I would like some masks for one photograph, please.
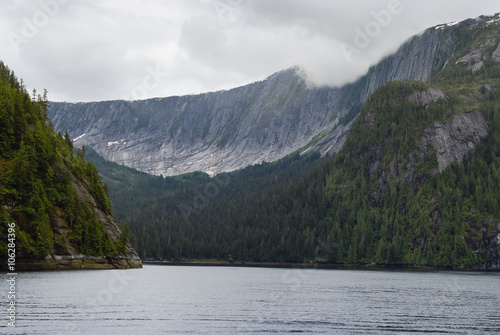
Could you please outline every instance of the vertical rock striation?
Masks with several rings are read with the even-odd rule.
[[[424,135],[421,139],[421,145],[420,150],[424,153],[427,149],[427,144],[431,144],[436,151],[436,156],[438,163],[438,172],[442,172],[449,165],[454,162],[461,162],[474,152],[477,146],[487,138],[488,134],[488,127],[483,117],[482,113],[478,110],[474,110],[465,114],[454,115],[453,120],[447,123],[435,122],[433,126],[427,127],[424,131]]]
[[[90,145],[106,159],[152,174],[170,176],[199,170],[212,174],[234,170],[265,161],[277,160],[301,148],[326,154],[334,153],[340,148],[350,127],[350,123],[370,94],[378,87],[389,81],[400,80],[425,81],[444,67],[453,53],[455,36],[462,29],[478,24],[478,20],[467,20],[452,26],[440,26],[428,29],[421,34],[411,38],[394,53],[369,69],[367,74],[355,82],[338,88],[310,86],[299,74],[296,68],[281,71],[260,82],[229,90],[196,95],[168,97],[138,101],[113,101],[81,103],[52,102],[48,115],[57,131],[66,132],[75,140],[75,146]]]

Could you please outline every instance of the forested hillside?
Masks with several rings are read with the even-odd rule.
[[[449,97],[425,106],[407,99],[416,91],[426,91],[426,83],[389,83],[374,94],[355,123],[344,147],[336,157],[320,159],[316,156],[301,157],[297,154],[275,163],[267,163],[210,179],[206,174],[196,174],[166,178],[150,176],[130,171],[101,159],[97,164],[105,175],[120,219],[129,222],[134,243],[143,257],[164,258],[208,258],[241,260],[298,262],[308,260],[337,263],[366,263],[447,266],[494,266],[499,260],[497,236],[500,219],[499,207],[500,155],[498,139],[500,128],[497,100],[498,88],[489,92],[479,106],[491,132],[486,143],[479,144],[477,152],[463,163],[453,163],[441,173],[437,173],[436,149],[422,147],[418,140],[435,120],[450,121],[455,113],[461,113],[461,105]]]
[[[353,263],[374,261],[383,264],[406,264],[455,266],[466,265],[497,265],[499,259],[497,238],[498,230],[500,193],[496,186],[500,182],[498,134],[500,129],[498,101],[491,103],[498,95],[498,88],[488,94],[485,102],[479,103],[479,110],[487,121],[490,132],[487,142],[479,145],[477,152],[463,163],[454,162],[439,173],[434,143],[425,145],[422,140],[424,133],[433,127],[433,122],[440,121],[444,123],[452,121],[454,113],[463,113],[463,105],[449,98],[444,98],[425,106],[413,103],[408,97],[416,90],[423,91],[426,87],[420,83],[392,83],[378,90],[370,99],[352,129],[350,137],[337,157],[331,174],[327,176],[325,190],[332,204],[325,219],[332,228],[328,232],[331,240],[339,245],[333,257],[336,261]]]
[[[497,21],[472,23],[455,32],[454,52],[445,67],[427,82],[391,82],[379,88],[371,95],[354,122],[343,148],[335,157],[325,158],[295,154],[277,162],[261,164],[213,178],[201,173],[168,178],[146,176],[95,158],[108,186],[119,219],[129,222],[133,240],[142,256],[167,259],[198,258],[298,262],[306,260],[336,263],[363,263],[500,268],[500,70],[500,35]]]
[[[44,268],[77,267],[85,263],[85,256],[102,257],[89,266],[98,267],[105,263],[111,266],[126,267],[141,265],[128,241],[128,236],[122,233],[111,215],[111,207],[106,188],[101,181],[96,166],[84,160],[84,152],[80,149],[75,156],[72,143],[68,136],[62,136],[54,132],[46,117],[47,103],[46,90],[42,96],[33,91],[32,97],[27,93],[23,84],[8,67],[0,62],[0,236],[4,236],[0,242],[1,257],[7,256],[7,232],[9,223],[15,223],[15,247],[19,266],[27,268],[36,267]],[[63,264],[51,259],[55,254],[60,261],[64,255],[76,260]],[[114,258],[121,258],[123,263],[105,260]]]
[[[311,234],[307,249],[303,234],[307,227],[318,227],[320,214],[324,214],[327,206],[322,179],[331,168],[332,158],[320,159],[318,154],[302,157],[296,154],[274,163],[265,163],[228,174],[224,174],[211,178],[202,172],[167,178],[150,176],[106,161],[90,151],[86,156],[97,165],[109,188],[118,219],[129,224],[132,242],[138,250],[141,257],[174,259],[191,258],[204,258],[279,261],[301,261],[304,257],[312,255],[316,241]]]

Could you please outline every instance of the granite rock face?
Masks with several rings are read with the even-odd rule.
[[[369,95],[378,87],[389,81],[402,81],[406,80],[427,81],[434,74],[442,69],[451,55],[453,50],[453,42],[452,33],[453,29],[446,30],[431,28],[426,30],[420,35],[415,36],[405,43],[393,54],[369,70],[367,77],[367,84],[366,94]]]
[[[275,74],[260,82],[229,90],[196,95],[151,99],[139,101],[112,101],[80,103],[51,102],[48,115],[56,130],[62,133],[68,132],[76,147],[84,145],[92,147],[106,159],[151,174],[169,176],[201,170],[212,175],[242,168],[265,161],[274,161],[302,148],[305,152],[316,151],[323,155],[335,153],[340,149],[350,128],[350,124],[359,111],[361,106],[375,89],[389,81],[400,80],[426,81],[445,66],[453,52],[454,40],[457,31],[478,24],[477,20],[468,20],[444,29],[434,27],[411,38],[394,53],[369,69],[366,75],[355,82],[341,87],[314,87],[303,78],[297,68],[288,69]],[[427,92],[428,96],[415,97],[419,99],[434,99],[433,92]]]
[[[49,115],[56,129],[63,132],[67,131],[74,140],[75,146],[90,145],[106,159],[152,174],[168,176],[195,171],[203,171],[213,175],[221,172],[234,170],[265,161],[274,161],[293,152],[306,145],[317,133],[330,131],[337,126],[342,109],[339,105],[339,88],[311,88],[294,68],[276,74],[263,81],[230,90],[188,96],[153,99],[138,101],[114,101],[76,104],[64,103],[53,103]]]
[[[493,51],[492,57],[493,61],[500,64],[500,44],[499,42],[498,46],[494,52]]]
[[[440,99],[447,99],[447,98],[442,91],[434,87],[429,87],[428,89],[424,91],[420,91],[418,90],[411,94],[408,98],[409,101],[422,105],[423,107],[427,107],[430,103],[435,102]]]
[[[473,73],[479,71],[484,66],[486,61],[488,60],[489,56],[486,52],[488,48],[493,47],[497,45],[497,40],[494,38],[488,38],[485,42],[480,44],[476,46],[466,55],[457,60],[457,63],[462,65],[465,68],[472,71]],[[494,61],[500,62],[499,56],[500,56],[499,46],[496,50],[492,55]]]
[[[67,255],[59,255],[63,260],[68,258],[73,259],[80,259],[81,263],[76,262],[82,268],[88,268],[93,264],[94,268],[118,268],[122,269],[133,268],[138,268],[142,267],[142,262],[136,251],[129,241],[125,247],[125,253],[111,258],[101,257],[92,257],[77,255],[70,251]],[[105,212],[100,208],[95,199],[90,193],[83,183],[71,174],[71,182],[75,189],[79,201],[83,203],[89,203],[96,214],[99,221],[104,227],[110,238],[115,242],[119,240],[121,234],[121,230],[115,218],[110,214]],[[58,261],[57,255],[51,258],[53,260]]]
[[[120,269],[141,268],[143,263],[130,242],[125,246],[125,252],[112,257],[85,255],[77,251],[71,242],[70,231],[70,227],[66,213],[58,207],[54,207],[50,212],[50,222],[55,240],[59,241],[51,252],[46,257],[41,259],[29,258],[18,258],[16,264],[17,270],[65,270],[88,269]],[[76,195],[80,203],[88,203],[105,229],[111,239],[115,242],[119,240],[121,234],[121,230],[117,222],[112,215],[103,211],[100,207],[95,199],[90,193],[85,185],[70,172],[68,176],[76,192]]]
[[[424,131],[424,135],[421,139],[421,143],[420,150],[424,153],[427,149],[427,144],[431,144],[433,148],[437,151],[438,172],[442,172],[449,165],[454,162],[461,162],[474,152],[477,146],[487,138],[488,134],[488,127],[483,117],[482,113],[478,110],[474,110],[465,114],[454,115],[453,120],[447,123],[435,122],[433,126],[427,127]]]

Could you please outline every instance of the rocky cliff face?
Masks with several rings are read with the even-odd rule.
[[[130,242],[126,244],[124,252],[112,257],[85,255],[77,251],[71,241],[70,232],[70,225],[68,221],[68,216],[61,208],[55,207],[50,210],[50,223],[54,235],[54,239],[58,241],[51,253],[42,259],[32,258],[17,258],[17,270],[51,270],[84,269],[120,269],[141,268],[143,263]],[[79,202],[84,203],[89,203],[93,211],[111,239],[116,243],[120,238],[121,230],[117,222],[112,215],[103,211],[85,185],[72,174],[68,172],[72,187],[74,187]]]
[[[198,170],[212,174],[233,170],[264,161],[276,160],[304,146],[316,135],[336,127],[342,111],[338,104],[340,90],[328,88],[310,88],[293,68],[276,74],[263,81],[230,90],[197,95],[133,101],[117,101],[75,104],[63,103],[52,103],[50,117],[57,130],[69,132],[76,146],[89,145],[107,159],[152,174],[175,175]]]
[[[434,125],[425,129],[424,135],[421,139],[421,151],[425,151],[428,143],[437,151],[438,172],[442,172],[449,165],[454,162],[461,162],[474,152],[477,146],[487,138],[488,134],[488,127],[483,117],[482,113],[478,110],[474,110],[470,112],[453,116],[453,121],[447,123],[435,122]]]
[[[33,100],[12,71],[0,60],[0,100],[3,104],[0,108],[0,222],[0,249],[4,251],[0,255],[0,270],[34,270],[92,268],[124,268],[141,267],[141,261],[128,239],[128,228],[122,231],[113,217],[107,189],[100,179],[97,169],[94,165],[84,159],[84,150],[78,150],[76,155],[70,139],[54,132],[46,117],[47,105],[41,96]]]
[[[425,31],[420,35],[414,36],[401,46],[397,51],[375,66],[370,69],[366,78],[365,99],[378,87],[389,81],[402,81],[406,80],[427,81],[434,74],[443,68],[453,51],[453,41],[452,34],[454,29],[445,30],[441,29],[431,28]]]
[[[460,30],[477,24],[478,20],[468,20],[456,25],[434,27],[411,39],[399,48],[397,52],[370,69],[367,74],[354,83],[338,88],[319,88],[310,86],[299,74],[297,69],[289,69],[275,74],[263,81],[230,90],[189,96],[162,98],[139,101],[114,101],[83,103],[52,103],[48,115],[57,131],[68,132],[77,147],[84,145],[91,146],[106,159],[152,174],[170,176],[199,170],[212,174],[234,170],[265,161],[274,161],[304,147],[305,151],[317,151],[324,155],[338,151],[341,146],[350,127],[350,122],[357,114],[361,105],[375,89],[388,81],[399,80],[412,80],[425,81],[444,67],[454,50],[455,34]]]

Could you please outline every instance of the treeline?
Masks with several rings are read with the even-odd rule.
[[[315,241],[307,242],[312,245],[305,250],[303,235],[307,226],[318,226],[319,211],[326,213],[326,205],[322,188],[324,176],[331,167],[332,158],[321,159],[316,155],[302,157],[296,154],[274,163],[264,163],[232,173],[219,175],[214,178],[200,172],[181,176],[164,178],[151,176],[105,161],[89,149],[86,157],[95,163],[108,186],[113,202],[113,210],[118,220],[129,223],[131,234],[131,241],[141,257],[173,259],[196,258],[297,261],[303,259],[314,247]]]
[[[475,25],[473,30],[465,26],[455,32],[453,37],[456,53],[428,84],[413,82],[392,82],[377,89],[361,109],[354,108],[341,121],[346,124],[357,115],[344,146],[335,157],[325,157],[293,155],[277,162],[262,164],[212,178],[202,173],[166,178],[149,176],[105,161],[92,153],[93,158],[107,183],[117,218],[130,224],[131,240],[142,257],[167,259],[208,258],[242,260],[300,262],[306,260],[337,263],[366,263],[446,266],[487,266],[500,263],[500,247],[496,241],[500,215],[500,66],[492,58],[494,47],[483,50],[486,59],[481,70],[473,73],[457,60],[491,37],[500,38],[497,25],[469,23]],[[432,126],[435,121],[448,122],[457,114],[479,109],[488,123],[489,137],[465,162],[452,164],[441,173],[437,173],[436,153],[432,146],[420,149],[420,140],[426,127]],[[407,97],[416,91],[425,91],[431,85],[440,88],[448,97],[425,106],[410,101]]]
[[[16,250],[18,257],[43,257],[53,252],[66,253],[68,246],[63,235],[53,230],[53,218],[64,218],[68,224],[71,246],[80,252],[89,255],[113,255],[118,251],[97,217],[90,203],[81,203],[78,198],[73,178],[77,179],[87,188],[97,201],[98,206],[105,212],[110,212],[111,208],[109,198],[97,170],[93,164],[84,160],[84,154],[81,150],[74,156],[72,142],[67,135],[56,134],[51,125],[47,123],[46,113],[48,106],[46,90],[42,96],[35,92],[29,95],[23,84],[7,66],[0,62],[0,236],[6,236],[8,228],[7,223],[16,222]],[[2,256],[7,255],[7,238],[0,240],[0,251]]]
[[[483,265],[500,257],[497,250],[490,247],[499,217],[500,189],[493,186],[500,183],[498,88],[492,91],[479,105],[490,126],[490,137],[473,158],[463,164],[454,164],[440,174],[432,173],[437,167],[435,151],[430,150],[422,157],[417,154],[420,135],[435,120],[450,120],[460,104],[459,100],[445,99],[425,107],[408,101],[407,96],[417,90],[426,90],[427,84],[411,83],[389,83],[375,92],[355,122],[343,148],[336,157],[324,158],[294,155],[274,163],[266,163],[212,178],[200,173],[168,178],[150,176],[104,161],[93,153],[88,157],[94,160],[108,185],[117,218],[130,224],[132,242],[142,257],[169,259],[211,258],[240,260],[297,262],[307,260],[337,263],[363,263],[459,266]],[[404,175],[410,163],[415,176],[410,180]]]

